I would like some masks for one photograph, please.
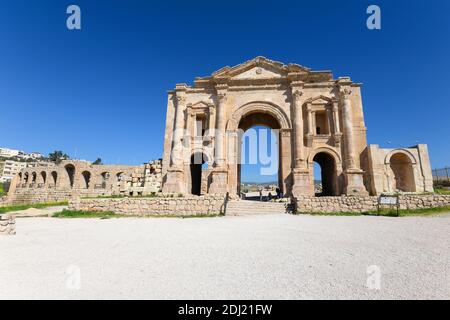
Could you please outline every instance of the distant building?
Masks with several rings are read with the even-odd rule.
[[[17,150],[6,148],[0,148],[0,157],[4,157],[6,158],[18,156],[23,153],[19,150]]]
[[[4,161],[0,161],[0,182],[7,182],[12,180],[16,174],[18,174],[21,170],[26,168],[27,167],[27,163],[23,162],[19,162],[10,160],[6,160]]]
[[[38,152],[30,152],[32,153],[28,154],[30,158],[35,159],[39,159],[44,158],[44,155],[42,153]]]

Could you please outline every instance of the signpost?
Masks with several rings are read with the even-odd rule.
[[[378,200],[378,204],[377,206],[378,210],[378,214],[380,214],[380,206],[391,206],[389,207],[395,206],[397,211],[397,216],[399,216],[399,210],[400,206],[399,199],[398,195],[381,195]]]

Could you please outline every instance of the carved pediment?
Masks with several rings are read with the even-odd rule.
[[[232,67],[226,67],[219,70],[212,75],[213,78],[220,78],[225,77],[233,79],[249,79],[272,78],[278,78],[289,75],[287,74],[291,72],[309,71],[309,69],[299,65],[285,65],[282,63],[270,60],[263,57],[257,57],[257,58],[247,61],[239,65]]]
[[[225,67],[215,72],[210,76],[196,78],[195,85],[196,88],[207,87],[213,85],[234,83],[238,85],[246,80],[253,80],[257,83],[261,80],[278,83],[282,79],[287,79],[290,81],[301,81],[307,83],[311,83],[328,81],[332,81],[332,73],[329,71],[315,71],[297,64],[285,64],[262,57],[257,57],[241,64],[231,67]]]
[[[306,99],[305,103],[310,103],[316,105],[324,105],[329,104],[335,101],[337,99],[328,97],[321,95],[307,100]]]
[[[203,101],[200,101],[193,104],[189,104],[188,107],[188,108],[195,109],[206,109],[214,107],[214,105],[212,103]]]

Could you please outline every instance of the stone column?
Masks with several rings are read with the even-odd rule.
[[[351,91],[349,87],[341,87],[340,93],[341,93],[343,124],[345,151],[345,168],[346,166],[345,175],[345,191],[346,195],[352,195],[367,196],[368,193],[364,185],[363,176],[363,171],[356,166],[355,149],[353,137],[354,133],[353,128],[351,101],[350,99]]]
[[[228,173],[225,161],[225,156],[224,152],[225,148],[224,144],[225,140],[225,106],[227,99],[227,92],[226,94],[227,86],[225,85],[219,85],[217,89],[216,123],[215,134],[215,162],[214,168],[211,174],[211,179],[212,181],[210,186],[209,193],[214,194],[224,194],[227,192],[228,178]]]
[[[302,168],[302,169],[306,168],[306,165],[304,157],[304,145],[303,118],[302,107],[300,99],[303,94],[301,90],[295,89],[292,93],[292,105],[294,116],[294,139],[295,143],[294,148],[295,149],[294,156],[294,162],[295,168]]]
[[[334,134],[340,134],[340,126],[339,115],[338,102],[336,101],[334,102],[333,103],[333,108],[332,106],[333,116]]]
[[[314,126],[313,122],[312,109],[311,103],[308,103],[307,105],[308,123],[308,135],[313,136],[314,134],[314,130],[313,126]]]
[[[217,114],[216,118],[215,147],[215,162],[217,167],[223,168],[225,164],[224,153],[224,140],[225,130],[224,125],[225,121],[224,117],[224,105],[226,102],[227,96],[226,98],[226,93],[222,92],[218,92],[217,97],[217,108],[216,106]]]
[[[294,154],[293,178],[292,195],[296,197],[303,195],[314,195],[314,184],[311,179],[304,155],[304,138],[303,117],[301,95],[302,97],[303,82],[299,86],[292,88],[292,105],[294,116],[293,127],[294,125],[294,144],[293,148]],[[310,116],[308,113],[308,123],[310,123]]]
[[[351,89],[345,88],[341,91],[342,99],[342,104],[343,126],[344,133],[345,153],[345,163],[347,169],[356,169],[355,158],[353,136],[353,126],[351,110],[351,100],[350,102]]]
[[[185,189],[183,165],[183,148],[182,141],[183,137],[184,119],[184,109],[185,97],[182,92],[177,92],[177,95],[175,96],[176,106],[176,110],[173,133],[173,145],[171,153],[170,167],[167,172],[166,182],[163,187],[163,193],[185,193]]]
[[[185,97],[177,94],[176,98],[177,104],[176,109],[175,124],[173,133],[173,137],[172,162],[172,166],[177,167],[181,167],[182,163],[182,157],[183,157],[182,153],[183,149],[182,147],[184,116],[184,107]]]

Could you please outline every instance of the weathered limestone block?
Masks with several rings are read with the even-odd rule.
[[[16,234],[15,227],[15,220],[14,216],[6,214],[4,215],[0,215],[0,235],[14,235]]]

